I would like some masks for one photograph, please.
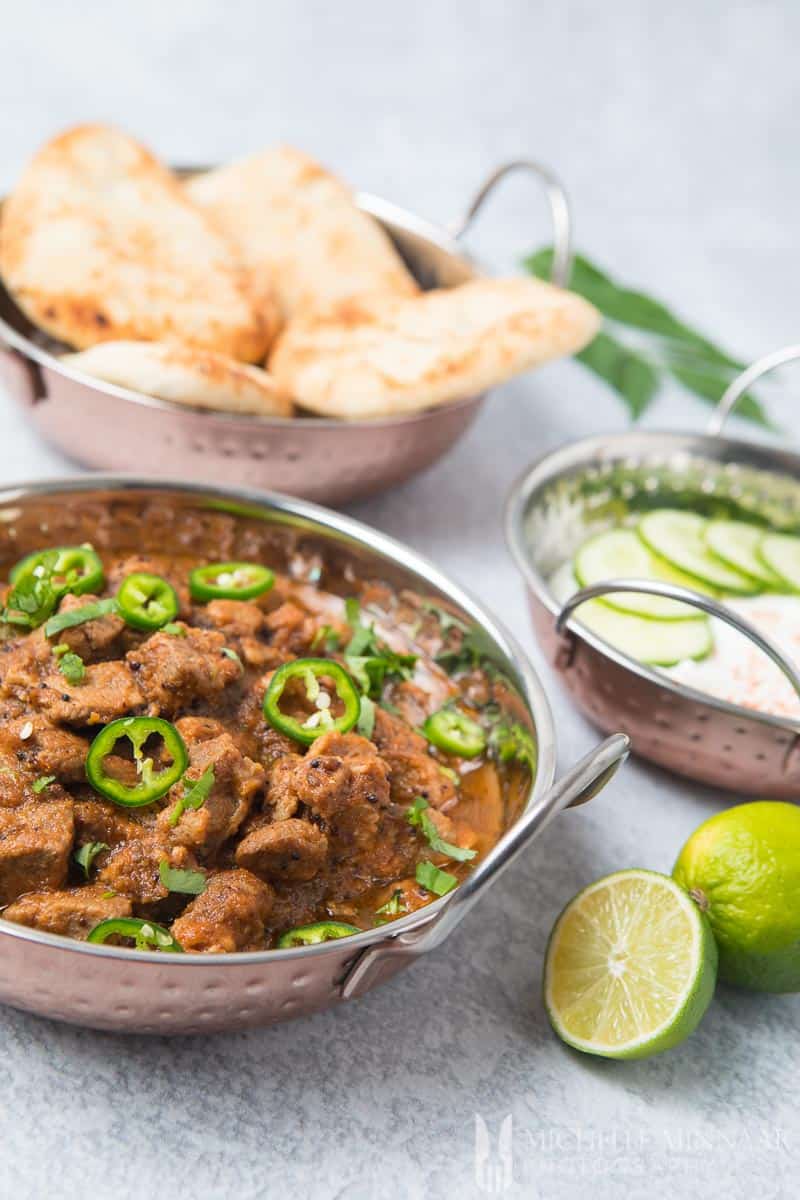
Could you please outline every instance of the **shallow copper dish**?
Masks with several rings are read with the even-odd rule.
[[[558,449],[530,467],[513,487],[506,507],[506,533],[509,546],[525,581],[534,629],[548,658],[579,707],[601,730],[621,729],[630,736],[633,750],[663,767],[701,782],[748,794],[800,801],[800,721],[769,715],[726,702],[686,686],[626,656],[588,630],[573,613],[582,601],[616,591],[640,591],[682,599],[728,621],[772,657],[800,693],[800,673],[775,645],[723,605],[687,589],[641,581],[610,580],[579,591],[564,606],[555,600],[547,581],[588,535],[617,525],[625,512],[658,505],[703,508],[718,502],[794,533],[800,530],[800,456],[764,445],[717,436],[736,401],[765,372],[800,355],[799,346],[762,359],[731,384],[705,435],[638,432],[584,439]]]
[[[72,458],[90,467],[122,471],[146,470],[152,475],[201,481],[211,479],[224,485],[266,487],[320,502],[340,504],[395,485],[432,464],[448,450],[469,427],[487,396],[480,395],[405,416],[347,422],[311,417],[296,419],[266,418],[193,409],[157,399],[88,377],[61,365],[57,355],[67,349],[40,332],[22,314],[0,281],[0,377],[44,438]],[[451,234],[373,195],[357,195],[357,205],[383,225],[423,288],[454,286],[483,272],[459,243],[497,183],[513,170],[533,172],[546,189],[552,216],[556,251],[553,280],[560,283],[567,279],[571,245],[569,211],[565,193],[556,179],[537,163],[519,160],[505,164],[488,178]]]
[[[500,668],[518,691],[520,719],[528,719],[538,747],[538,765],[523,814],[461,886],[442,899],[397,921],[340,941],[297,949],[221,955],[162,955],[83,943],[0,920],[0,1001],[46,1016],[98,1028],[153,1033],[184,1033],[243,1028],[292,1018],[359,996],[441,942],[483,892],[561,808],[587,800],[604,784],[627,754],[627,738],[611,738],[554,785],[556,751],[552,718],[542,687],[519,647],[485,610],[412,550],[350,519],[306,503],[263,493],[115,477],[93,477],[20,486],[0,492],[0,558],[9,562],[27,547],[68,540],[76,508],[98,503],[98,549],[130,546],[132,536],[145,552],[151,539],[161,551],[187,550],[211,523],[232,522],[230,532],[268,538],[271,562],[282,554],[323,552],[328,563],[445,601],[480,637],[485,656]],[[179,510],[166,531],[153,506],[164,500]],[[114,502],[114,520],[101,520],[108,500]]]

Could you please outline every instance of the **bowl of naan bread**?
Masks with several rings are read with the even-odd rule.
[[[28,163],[0,211],[0,377],[48,440],[80,462],[94,467],[269,488],[331,503],[344,502],[402,481],[439,458],[468,427],[492,386],[558,357],[576,353],[596,334],[599,316],[589,303],[559,286],[530,278],[493,278],[480,271],[454,236],[375,196],[358,194],[297,148],[277,146],[211,169],[171,169],[133,138],[109,126],[87,125],[67,130],[46,143]]]

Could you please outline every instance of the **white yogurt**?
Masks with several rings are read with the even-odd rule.
[[[714,648],[708,657],[700,661],[685,661],[671,668],[661,668],[665,674],[693,688],[734,704],[779,716],[800,718],[800,698],[781,670],[745,636],[718,618],[711,618]],[[781,649],[789,660],[800,667],[800,597],[767,594],[757,597],[725,600],[725,606],[752,624]]]

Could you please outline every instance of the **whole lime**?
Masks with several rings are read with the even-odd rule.
[[[686,889],[709,919],[719,950],[719,978],[735,985],[762,992],[800,992],[800,808],[790,803],[762,801],[737,806],[713,816],[696,830],[682,848],[672,873],[675,880]]]

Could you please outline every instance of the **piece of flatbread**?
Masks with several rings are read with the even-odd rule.
[[[514,375],[552,359],[577,352],[591,340],[599,326],[599,316],[594,307],[575,294],[534,279],[479,279],[453,288],[431,291],[411,299],[365,297],[351,300],[326,314],[318,313],[292,319],[278,338],[268,366],[278,385],[292,394],[298,404],[318,414],[348,419],[402,414],[474,395]]]
[[[71,369],[140,393],[179,404],[221,411],[269,416],[291,417],[293,410],[292,402],[265,370],[209,351],[170,343],[118,341],[103,343],[81,352],[62,356],[61,362]]]
[[[384,293],[413,296],[419,289],[387,235],[373,219],[358,209],[348,188],[312,159],[292,147],[279,146],[192,178],[186,185],[190,198],[212,215],[218,225],[236,243],[253,280],[256,295],[276,291],[284,319],[296,313],[329,306],[359,293]]]
[[[228,238],[187,197],[179,181],[142,146],[122,132],[100,125],[87,125],[67,131],[48,142],[32,159],[3,208],[0,224],[0,272],[18,304],[34,323],[68,345],[85,348],[110,339],[175,340],[249,361],[264,358],[278,315],[255,303],[247,273]]]

